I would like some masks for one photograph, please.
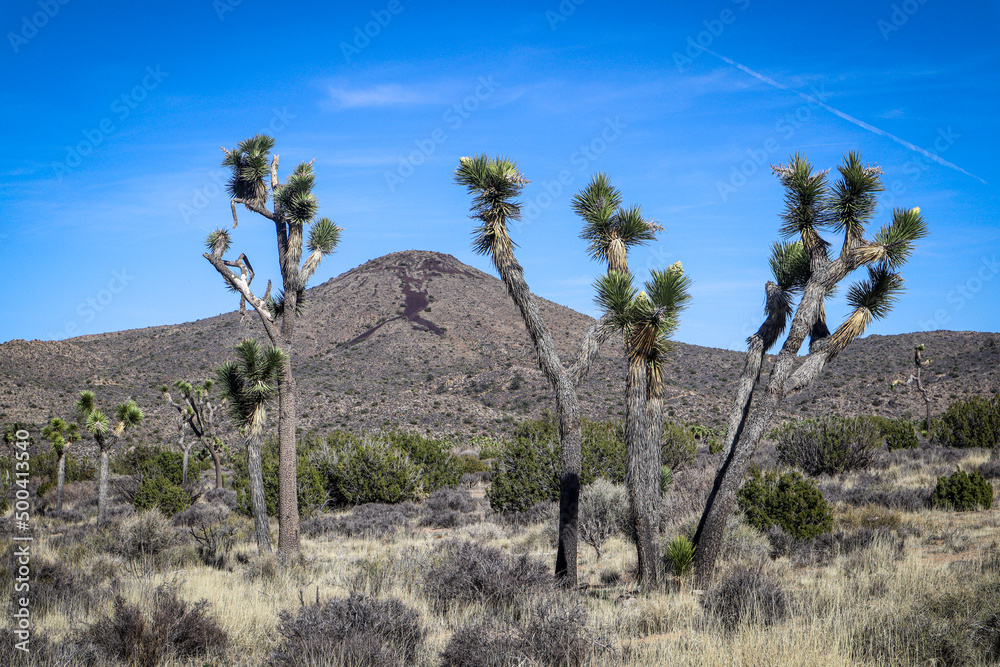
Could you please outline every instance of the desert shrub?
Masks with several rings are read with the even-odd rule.
[[[625,486],[599,478],[583,488],[579,501],[578,527],[580,539],[594,548],[600,561],[603,551],[603,545],[607,538],[616,534],[627,534],[629,530],[629,516],[628,501]]]
[[[951,509],[958,511],[973,511],[979,509],[991,509],[993,502],[993,487],[978,471],[974,471],[970,474],[958,469],[950,477],[939,477],[931,497],[931,501],[934,506]]]
[[[676,535],[667,546],[664,555],[664,559],[668,569],[675,577],[682,577],[688,574],[691,570],[694,563],[695,547],[689,538],[684,535]]]
[[[231,510],[237,509],[237,496],[236,492],[230,489],[224,489],[214,488],[202,494],[202,499],[208,503],[224,506]]]
[[[475,512],[478,507],[478,502],[466,490],[451,488],[443,488],[434,492],[423,502],[424,514],[420,521],[421,525],[443,528],[450,528],[462,525],[468,521],[470,513]]]
[[[522,628],[491,621],[477,622],[455,631],[442,653],[442,667],[512,667],[527,664],[555,667],[576,667],[585,663],[589,658],[606,650],[595,635],[586,629],[587,615],[585,608],[576,602],[559,597],[540,601],[533,606],[527,622]]]
[[[671,421],[665,421],[662,433],[663,441],[661,451],[661,464],[672,472],[680,469],[690,464],[694,459],[697,452],[697,444],[695,435],[689,428]]]
[[[347,515],[322,514],[302,523],[301,530],[311,536],[334,534],[350,538],[373,539],[391,539],[401,526],[405,525],[409,517],[416,515],[419,509],[410,502],[393,505],[371,503],[358,506]]]
[[[31,460],[31,474],[47,479],[47,483],[42,483],[46,490],[53,488],[57,481],[58,463],[58,458],[54,449],[46,448],[38,452]],[[66,483],[92,480],[96,479],[97,471],[94,462],[88,458],[80,457],[73,454],[72,449],[66,450],[65,479]],[[45,495],[40,486],[39,495]]]
[[[89,612],[101,605],[108,590],[102,588],[104,577],[92,575],[61,560],[52,560],[35,558],[31,561],[30,586],[30,611],[33,618],[40,618],[51,612],[62,608],[72,615]],[[12,601],[18,597],[14,587],[19,565],[15,547],[10,547],[4,552],[0,572],[0,589],[11,594],[4,602]]]
[[[71,664],[71,655],[72,649],[63,642],[53,642],[45,632],[37,627],[29,629],[28,651],[23,651],[16,647],[18,643],[26,639],[22,636],[17,636],[14,627],[6,626],[0,627],[0,664],[7,665],[11,667],[20,666],[63,665]]]
[[[487,468],[481,459],[473,454],[461,454],[455,457],[455,463],[457,472],[459,476],[459,482],[464,484],[463,479],[467,475],[476,475],[485,472]]]
[[[328,499],[326,479],[320,467],[312,461],[307,454],[301,453],[296,458],[297,502],[300,517],[307,517],[323,507]],[[278,440],[270,437],[261,448],[263,482],[268,516],[277,516],[279,487],[278,476]],[[233,488],[236,493],[238,511],[246,516],[252,516],[252,512],[246,456],[242,455],[234,457],[233,464],[235,474]]]
[[[906,419],[894,419],[878,416],[869,416],[864,419],[871,422],[878,431],[886,446],[890,451],[900,449],[914,449],[918,447],[919,443],[913,423]]]
[[[762,472],[755,465],[738,493],[737,502],[746,517],[748,523],[762,532],[766,532],[774,523],[797,538],[808,538],[830,530],[832,526],[832,514],[823,496],[814,483],[803,478],[801,474],[794,471],[779,474],[775,471]]]
[[[110,530],[110,540],[108,546],[111,553],[130,559],[150,557],[155,558],[183,543],[183,536],[158,510],[150,509],[128,518],[116,529]]]
[[[732,562],[743,561],[756,563],[767,559],[771,554],[771,544],[766,535],[757,529],[743,522],[741,516],[735,515],[729,521],[723,537],[720,553],[720,557],[723,561]]]
[[[413,499],[421,488],[421,470],[406,453],[386,440],[378,437],[366,437],[361,439],[351,439],[331,451],[319,464],[325,473],[327,487],[331,501],[336,504],[358,505],[368,503],[396,503]]]
[[[204,600],[193,605],[179,598],[175,588],[165,584],[156,589],[150,612],[129,604],[120,596],[116,596],[112,615],[92,623],[82,631],[78,645],[84,655],[93,658],[115,660],[142,667],[154,667],[170,659],[186,660],[193,658],[224,655],[228,643],[228,636],[208,611],[208,602]]]
[[[1000,479],[1000,458],[994,458],[980,465],[978,469],[979,474],[986,479]]]
[[[271,663],[290,667],[310,666],[319,664],[401,666],[416,664],[419,649],[424,645],[426,633],[421,626],[418,613],[396,599],[373,599],[353,593],[346,599],[333,599],[316,606],[303,606],[295,615],[283,610],[279,616],[281,620],[278,630],[282,640],[271,656]]]
[[[847,556],[870,547],[879,542],[889,546],[896,561],[904,557],[905,551],[905,540],[894,531],[883,528],[860,528],[853,530],[824,533],[809,539],[797,539],[782,530],[776,525],[766,534],[772,546],[771,556],[775,558],[785,556],[797,564],[804,566],[827,566],[839,556]]]
[[[552,440],[542,437],[528,437],[519,433],[515,438],[502,446],[498,456],[493,462],[491,471],[492,483],[486,494],[491,508],[498,512],[524,512],[537,503],[544,501],[556,501],[559,496],[559,481],[560,465],[558,448]]]
[[[542,501],[521,512],[506,512],[492,515],[492,519],[501,525],[518,530],[539,524],[552,524],[556,522],[559,512],[559,506],[557,502],[549,501]]]
[[[155,508],[159,510],[164,516],[171,517],[191,505],[191,496],[183,487],[170,481],[166,476],[159,474],[154,476],[147,474],[139,484],[133,499],[133,503],[137,511],[142,511]]]
[[[727,630],[734,630],[740,625],[746,623],[765,625],[770,625],[785,618],[789,612],[789,603],[786,595],[777,582],[764,573],[761,568],[737,568],[708,590],[702,598],[701,603],[707,613],[716,619]]]
[[[952,666],[1000,664],[1000,583],[993,577],[983,581],[977,578],[958,590],[935,590],[920,602],[906,609],[893,609],[882,618],[873,618],[857,626],[849,643],[856,662],[891,665],[941,665]]]
[[[140,445],[120,452],[112,458],[110,467],[112,472],[122,475],[163,476],[175,485],[181,485],[183,474],[183,454],[177,451],[145,446]],[[189,479],[196,479],[200,472],[212,467],[212,462],[208,459],[201,459],[196,456],[189,456]]]
[[[416,433],[405,431],[391,431],[383,435],[391,445],[407,455],[412,463],[417,466],[421,485],[424,492],[431,492],[441,488],[458,485],[461,475],[467,471],[462,469],[459,459],[450,453],[450,444],[444,441],[424,437]],[[477,460],[479,470],[483,469],[482,463]],[[463,464],[467,466],[471,463],[466,460]]]
[[[780,431],[777,441],[778,460],[785,465],[800,468],[809,475],[832,474],[865,469],[871,466],[876,457],[876,452],[881,443],[880,433],[870,419],[831,417],[809,419],[790,424]]]
[[[436,611],[444,612],[456,603],[480,602],[495,610],[520,606],[529,595],[550,587],[553,582],[553,577],[545,563],[526,554],[516,557],[506,555],[499,549],[465,541],[449,541],[438,547],[432,557],[432,563],[424,576],[424,586],[426,594]]]
[[[979,447],[988,449],[996,447],[1000,442],[1000,393],[991,399],[975,396],[953,402],[941,416],[932,420],[931,429],[931,438],[937,444],[959,448]]]
[[[246,518],[233,513],[221,519],[212,521],[204,517],[190,526],[189,533],[197,544],[196,549],[198,556],[205,565],[219,569],[223,569],[230,565],[230,555],[235,546],[239,543],[248,540],[250,536],[250,524]]]
[[[600,477],[617,484],[625,483],[625,451],[623,426],[619,423],[594,421],[581,419],[582,433],[581,454],[582,458],[581,475],[581,483],[586,486],[592,483]]]

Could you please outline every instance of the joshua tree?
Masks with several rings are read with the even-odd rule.
[[[256,311],[272,346],[282,348],[290,359],[293,348],[296,320],[301,311],[305,287],[324,257],[332,253],[338,244],[342,230],[326,217],[314,220],[319,204],[312,191],[315,179],[311,162],[300,163],[282,185],[278,179],[278,155],[270,156],[275,140],[263,134],[240,143],[234,150],[222,149],[225,155],[222,165],[231,169],[229,185],[234,226],[238,225],[237,204],[272,221],[276,228],[278,257],[282,281],[282,292],[272,300],[270,280],[263,297],[255,296],[249,287],[254,275],[249,259],[242,253],[234,262],[223,258],[230,245],[230,233],[220,229],[209,235],[206,244],[209,251],[203,255],[221,274],[229,288],[241,295],[241,313],[246,317],[246,302]],[[290,362],[282,365],[277,387],[279,402],[279,498],[278,507],[279,529],[278,549],[285,556],[299,549],[299,523],[296,480],[296,386]],[[304,227],[310,226],[307,244],[310,255],[302,263]],[[274,198],[270,211],[266,206],[269,195]],[[232,271],[239,268],[239,276]]]
[[[922,352],[926,349],[924,344],[919,344],[914,347],[914,363],[916,367],[916,373],[910,375],[905,384],[909,386],[915,383],[919,392],[922,394],[925,406],[925,410],[924,433],[930,433],[930,403],[927,391],[922,381],[922,367],[930,363],[930,359],[922,359]],[[894,389],[900,384],[904,384],[902,380],[894,380],[891,387]]]
[[[183,380],[178,380],[174,385],[180,392],[182,402],[178,403],[173,398],[167,386],[160,387],[165,401],[178,411],[179,427],[179,445],[183,453],[183,471],[182,484],[186,485],[190,452],[194,443],[185,444],[186,427],[191,429],[197,440],[210,454],[214,463],[216,478],[216,488],[223,488],[220,456],[217,447],[220,441],[215,432],[215,412],[218,406],[211,399],[211,391],[214,385],[213,380],[205,380],[201,385],[195,386]]]
[[[75,423],[69,423],[57,417],[50,420],[49,424],[42,429],[41,433],[43,438],[50,441],[57,456],[57,502],[56,509],[61,511],[63,502],[63,492],[65,479],[66,451],[72,444],[80,439],[79,426]]]
[[[576,388],[587,374],[609,332],[596,323],[586,332],[580,353],[570,369],[564,368],[556,352],[552,338],[523,276],[523,271],[514,254],[515,245],[509,235],[508,222],[520,219],[520,205],[515,199],[528,182],[512,160],[482,156],[461,158],[454,180],[474,195],[472,218],[481,222],[474,232],[474,248],[478,253],[489,255],[516,306],[520,311],[543,371],[555,390],[561,453],[559,535],[555,572],[564,584],[571,587],[577,584],[578,514],[581,458],[581,428]],[[585,224],[582,237],[591,241],[590,252],[595,259],[623,260],[627,247],[650,239],[657,227],[638,218],[625,220],[618,208],[621,196],[610,185],[604,175],[598,174],[588,188],[574,199],[574,208],[583,216]]]
[[[271,346],[264,351],[256,339],[248,339],[234,347],[239,361],[225,363],[216,372],[223,396],[227,399],[230,417],[245,439],[252,510],[258,547],[261,553],[270,553],[271,545],[262,473],[261,444],[263,430],[266,419],[266,403],[274,397],[278,391],[276,383],[288,361],[287,356],[279,347]]]
[[[660,453],[662,437],[662,359],[667,350],[668,340],[677,328],[679,313],[689,298],[688,289],[690,281],[683,274],[682,265],[678,262],[665,271],[653,271],[650,280],[645,283],[645,291],[638,291],[633,287],[631,274],[617,270],[611,271],[596,282],[597,303],[605,313],[604,326],[623,333],[627,361],[625,442],[626,446],[626,482],[637,550],[640,583],[647,589],[652,588],[658,580],[659,548],[658,525],[661,468]]]
[[[748,351],[727,426],[724,457],[695,535],[695,569],[702,586],[709,582],[713,576],[725,526],[752,455],[784,398],[810,385],[821,374],[826,364],[864,332],[871,320],[885,316],[902,290],[902,277],[895,271],[910,257],[914,242],[928,233],[918,208],[894,210],[892,223],[881,228],[870,241],[864,238],[865,225],[872,220],[881,186],[881,168],[863,165],[859,156],[850,152],[839,169],[841,178],[831,188],[826,181],[826,172],[815,173],[804,157],[795,155],[789,165],[772,167],[786,189],[786,207],[780,232],[785,238],[798,236],[798,243],[774,246],[771,265],[777,281],[766,286],[765,322],[748,341]],[[854,310],[831,335],[826,323],[824,301],[843,279],[860,267],[867,267],[868,276],[848,289],[847,300]],[[762,395],[753,401],[763,355],[783,333],[791,317],[789,333],[774,364]],[[839,254],[831,257],[830,244],[818,234],[823,228],[844,235]],[[808,335],[810,341],[808,354],[799,364],[798,353]],[[793,316],[791,298],[802,294]]]
[[[112,427],[110,418],[96,406],[96,397],[92,391],[86,390],[81,392],[80,397],[75,406],[81,420],[85,427],[94,437],[99,449],[100,459],[99,468],[98,507],[97,525],[103,525],[107,519],[109,465],[110,453],[114,446],[124,435],[126,431],[138,425],[145,415],[132,398],[116,407],[117,424]]]

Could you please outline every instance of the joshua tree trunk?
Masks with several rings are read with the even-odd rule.
[[[579,406],[574,384],[568,371],[564,369],[556,352],[552,338],[538,311],[538,307],[523,277],[523,270],[511,253],[493,253],[494,263],[512,299],[519,309],[535,348],[541,368],[555,390],[561,450],[559,537],[555,573],[569,587],[577,586],[577,524],[580,484],[582,442]]]
[[[299,547],[299,519],[297,501],[297,470],[296,434],[297,424],[296,399],[296,384],[291,370],[290,361],[283,366],[278,382],[279,400],[279,496],[278,500],[279,530],[278,549],[282,556],[294,555]],[[293,317],[284,317],[283,322],[293,322]],[[284,350],[290,353],[290,343]]]
[[[262,475],[262,463],[259,436],[249,436],[246,440],[247,461],[252,510],[257,544],[260,552],[266,554],[271,553],[271,546],[265,494]]]
[[[61,451],[59,454],[59,458],[57,472],[57,510],[62,510],[63,500],[63,493],[65,477],[66,457],[65,451]]]
[[[190,450],[190,446],[182,448],[182,486],[187,486],[189,463]]]
[[[98,517],[97,522],[99,526],[104,525],[107,519],[109,468],[110,448],[105,443],[99,442],[100,457],[99,466],[98,512]]]
[[[638,557],[638,571],[640,584],[646,590],[653,589],[658,579],[658,523],[655,519],[658,506],[658,496],[652,496],[652,490],[659,491],[660,465],[659,442],[649,442],[648,378],[645,363],[637,359],[630,359],[626,384],[626,485],[628,489],[630,510]]]
[[[223,481],[221,465],[221,461],[218,453],[215,449],[213,442],[207,447],[213,460],[216,480],[216,489],[223,489]]]

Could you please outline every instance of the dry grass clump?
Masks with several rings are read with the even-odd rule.
[[[301,607],[296,614],[285,611],[280,613],[281,624],[277,628],[282,640],[271,656],[272,664],[293,667],[330,664],[345,665],[377,665],[387,667],[402,667],[415,664],[418,654],[424,643],[426,632],[422,627],[417,612],[396,599],[375,599],[352,593],[349,598],[329,600],[321,604]]]
[[[778,581],[758,567],[740,568],[732,571],[706,592],[702,600],[702,605],[708,614],[715,619],[728,631],[732,631],[743,624],[771,625],[784,619],[790,612],[790,601]]]
[[[102,660],[112,660],[139,667],[154,667],[169,659],[220,656],[226,652],[229,637],[208,610],[208,603],[204,601],[191,605],[179,597],[175,586],[161,585],[154,593],[149,610],[127,603],[121,595],[116,597],[112,614],[91,624],[82,631],[76,643],[79,663],[93,664]]]
[[[455,604],[478,602],[495,611],[519,609],[531,595],[550,588],[554,581],[548,564],[527,554],[516,557],[505,554],[499,549],[467,541],[449,541],[437,548],[431,558],[431,565],[424,578],[425,593],[437,613],[445,613]]]

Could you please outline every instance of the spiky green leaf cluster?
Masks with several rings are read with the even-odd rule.
[[[315,176],[311,163],[303,162],[288,176],[285,183],[276,189],[274,194],[275,202],[283,208],[285,216],[292,224],[304,225],[313,219],[318,209],[318,201],[312,191],[315,184]]]
[[[116,410],[116,415],[118,422],[116,429],[116,434],[121,435],[121,433],[128,429],[133,428],[139,424],[144,418],[144,413],[134,400],[131,399],[126,402],[119,405]]]
[[[230,168],[231,174],[227,187],[230,196],[241,200],[263,205],[268,198],[268,187],[267,183],[270,173],[270,153],[275,143],[274,139],[266,135],[257,135],[239,143],[237,148],[227,151],[221,165]]]
[[[804,239],[811,238],[821,242],[816,235],[816,229],[825,223],[825,204],[826,172],[812,173],[812,167],[803,155],[796,153],[789,165],[774,168],[786,189],[785,210],[782,216],[784,223],[779,231],[783,238],[787,238],[798,235]]]
[[[516,162],[502,157],[492,159],[483,154],[473,157],[463,157],[453,179],[457,184],[466,186],[468,192],[473,195],[472,217],[483,222],[473,232],[473,249],[480,254],[489,254],[495,258],[513,247],[507,228],[508,221],[520,219],[521,206],[514,198],[520,195],[527,180],[518,169]]]
[[[829,225],[835,232],[844,232],[846,241],[849,242],[863,237],[864,227],[873,217],[877,203],[877,193],[884,190],[880,177],[882,170],[877,167],[866,167],[861,161],[860,154],[850,151],[844,158],[844,163],[838,168],[841,177],[833,187],[828,204]]]
[[[58,456],[62,456],[65,447],[79,440],[80,439],[79,426],[75,423],[68,423],[61,418],[55,417],[50,420],[49,424],[44,427],[41,432],[42,438],[50,441]]]
[[[655,234],[659,227],[643,217],[640,206],[621,208],[622,197],[620,191],[612,185],[606,174],[596,173],[586,188],[572,198],[572,209],[585,221],[580,237],[588,242],[588,254],[592,259],[608,263],[612,269],[624,270],[627,248],[655,239]]]
[[[769,262],[774,281],[782,291],[790,295],[798,294],[803,290],[811,274],[810,259],[803,246],[801,240],[791,242],[775,242],[772,246]]]
[[[266,417],[265,404],[277,394],[277,378],[287,359],[285,353],[277,347],[263,348],[256,339],[248,339],[235,346],[237,360],[224,363],[216,372],[223,396],[228,400],[228,408],[230,416],[237,427],[258,435],[263,428]]]
[[[848,304],[855,308],[862,308],[870,312],[874,318],[881,319],[887,315],[904,289],[903,280],[900,275],[884,265],[868,268],[869,276],[867,280],[856,282],[848,291],[847,298]]]
[[[206,249],[212,254],[217,257],[222,257],[229,249],[231,242],[231,238],[228,232],[222,229],[217,229],[209,234],[205,242]]]
[[[633,357],[653,360],[666,352],[668,339],[676,330],[679,324],[679,315],[690,299],[689,289],[691,281],[684,274],[679,263],[663,271],[654,270],[640,293],[633,285],[631,274],[623,271],[611,271],[597,280],[595,284],[596,295],[595,302],[605,313],[605,325],[624,333],[628,352]]]
[[[333,252],[339,243],[342,229],[340,228],[327,217],[322,217],[311,226],[309,236],[307,243],[307,247],[310,252],[319,252],[325,256]]]
[[[883,262],[893,269],[897,268],[908,260],[912,252],[915,241],[928,236],[927,224],[920,214],[919,208],[905,209],[895,209],[893,215],[893,222],[879,230],[874,239],[874,243],[884,248]]]

